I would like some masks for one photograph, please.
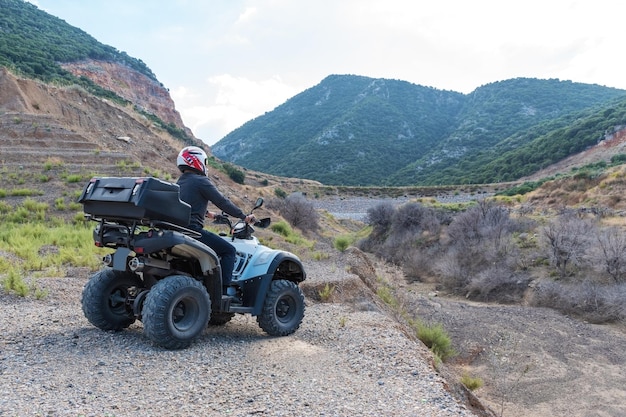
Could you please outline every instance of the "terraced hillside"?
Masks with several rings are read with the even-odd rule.
[[[130,107],[124,107],[93,96],[78,88],[57,88],[31,80],[21,79],[4,70],[0,70],[0,174],[2,193],[8,203],[27,198],[41,199],[50,202],[62,197],[71,200],[92,175],[153,175],[165,178],[171,177],[175,169],[172,162],[182,144]]]

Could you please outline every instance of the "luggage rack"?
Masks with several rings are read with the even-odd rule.
[[[89,214],[85,214],[85,219],[98,222],[100,225],[98,233],[98,237],[102,238],[105,230],[118,229],[127,231],[128,236],[132,236],[138,227],[146,227],[178,231],[183,234],[197,239],[202,236],[200,232],[169,222],[160,220],[125,218],[120,217],[108,218],[96,216]]]

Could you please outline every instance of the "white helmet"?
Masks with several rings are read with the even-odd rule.
[[[178,168],[182,171],[185,169],[192,169],[204,174],[205,175],[207,174],[207,170],[206,166],[208,162],[208,157],[204,150],[198,147],[194,146],[189,146],[182,149],[179,153],[177,159],[177,164]]]

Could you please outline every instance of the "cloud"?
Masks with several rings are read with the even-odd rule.
[[[144,61],[169,90],[184,121],[198,136],[211,144],[247,121],[272,109],[294,95],[315,85],[330,74],[353,74],[379,78],[398,79],[436,88],[467,93],[484,84],[516,77],[556,78],[578,82],[593,83],[626,89],[626,80],[621,69],[621,59],[624,6],[619,2],[608,0],[527,0],[523,2],[503,2],[499,0],[453,0],[431,1],[399,0],[248,0],[206,2],[186,0],[94,0],[79,2],[72,0],[30,0],[53,14],[81,28],[101,41]]]
[[[258,9],[255,7],[248,7],[244,9],[244,10],[239,16],[239,17],[236,22],[236,24],[242,24],[249,21],[254,18],[254,17],[257,13]]]
[[[207,87],[202,94],[194,93],[189,87],[180,87],[170,92],[179,109],[181,115],[194,134],[209,144],[213,144],[220,139],[227,133],[237,128],[247,121],[259,116],[281,104],[291,97],[300,92],[283,82],[279,76],[258,80],[235,76],[228,74],[209,77],[206,81]],[[209,91],[210,97],[204,96]]]

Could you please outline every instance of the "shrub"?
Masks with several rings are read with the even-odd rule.
[[[82,175],[80,174],[71,174],[66,177],[66,181],[69,183],[77,183],[82,181],[83,179]]]
[[[560,278],[564,278],[574,271],[574,268],[580,267],[585,259],[584,257],[590,247],[590,239],[596,232],[595,226],[589,220],[577,217],[574,213],[565,213],[549,223],[542,231],[543,242],[548,251],[548,255],[552,265],[556,268]]]
[[[24,281],[21,275],[21,271],[15,268],[10,267],[8,271],[6,276],[2,282],[5,292],[13,292],[23,297],[28,294],[28,287]]]
[[[546,180],[540,181],[529,181],[522,183],[524,184],[514,186],[501,192],[497,193],[497,195],[509,196],[522,195],[526,194],[540,187]]]
[[[581,283],[563,283],[551,281],[543,281],[536,287],[532,299],[532,304],[536,306],[554,308],[565,314],[574,315],[594,323],[601,323],[616,322],[626,319],[626,307],[623,302],[626,297],[626,284],[612,285],[603,285],[589,281],[585,281]]]
[[[394,263],[401,264],[417,250],[427,248],[435,244],[438,240],[444,216],[444,211],[426,207],[418,203],[407,203],[396,209],[390,202],[384,202],[368,210],[366,221],[372,228],[370,235],[358,243],[360,249],[372,252]]]
[[[367,210],[367,213],[365,221],[375,229],[373,230],[387,231],[391,225],[392,219],[395,212],[395,208],[392,203],[388,202],[383,202]]]
[[[336,287],[333,285],[332,286],[328,283],[326,283],[324,288],[323,289],[318,291],[318,295],[320,296],[321,301],[326,302],[330,300],[334,292]]]
[[[39,190],[29,189],[25,188],[23,189],[14,189],[9,192],[11,196],[32,196],[43,195],[43,192]]]
[[[333,245],[338,251],[343,252],[349,247],[352,242],[352,239],[348,236],[343,235],[345,236],[339,236],[334,239]]]
[[[376,293],[379,298],[386,304],[391,307],[394,308],[398,307],[398,301],[393,294],[390,288],[386,286],[381,286],[377,289]]]
[[[473,391],[483,386],[483,380],[480,378],[476,377],[472,377],[468,374],[467,373],[463,374],[460,381],[465,387],[471,391]]]
[[[304,238],[290,227],[289,224],[284,221],[280,221],[271,225],[271,230],[283,236],[287,242],[300,246],[302,246],[313,249],[314,243],[315,242],[309,241]]]
[[[467,297],[479,299],[485,301],[508,303],[516,302],[522,299],[531,279],[529,275],[521,273],[514,273],[512,268],[501,263],[497,263],[488,267],[476,275],[470,278],[467,287]]]
[[[518,256],[518,249],[514,242],[512,234],[520,229],[520,224],[511,219],[506,209],[483,201],[476,206],[456,216],[447,230],[450,241],[441,257],[442,261],[438,268],[443,277],[444,283],[450,289],[460,292],[478,295],[488,293],[497,286],[493,281],[493,273],[498,273],[508,277],[513,274]],[[475,279],[483,273],[483,283],[488,284],[488,288],[480,289],[475,285],[470,291],[468,287],[473,279],[475,284],[480,284]],[[489,271],[494,265],[498,266],[498,271]]]
[[[283,190],[280,188],[276,188],[274,191],[275,195],[280,198],[285,198],[287,197],[287,193]]]
[[[613,155],[610,160],[611,164],[614,165],[622,164],[626,162],[626,154],[615,154],[617,155]]]
[[[63,197],[60,197],[55,199],[54,206],[56,210],[60,210],[61,211],[66,209],[66,205]]]
[[[312,202],[308,201],[302,194],[293,194],[285,198],[280,208],[280,214],[294,227],[296,227],[304,231],[316,231],[319,227],[319,216]]]
[[[235,182],[239,184],[244,184],[245,178],[245,173],[241,170],[237,168],[233,165],[228,163],[224,163],[223,167],[228,176]]]
[[[289,236],[293,232],[289,224],[283,221],[278,221],[280,222],[273,223],[271,226],[271,230],[285,237]]]
[[[409,282],[422,281],[426,281],[429,276],[435,275],[435,270],[432,268],[435,266],[440,255],[440,249],[438,245],[435,245],[431,247],[423,247],[418,250],[415,250],[405,255],[402,264],[402,268],[405,275]]]
[[[620,228],[614,227],[609,227],[599,232],[597,236],[598,245],[593,247],[595,256],[597,268],[608,274],[615,283],[622,283],[626,282],[626,237]]]
[[[416,335],[440,360],[444,362],[448,359],[456,355],[456,353],[452,347],[451,339],[441,324],[424,324],[420,322],[414,322],[413,324],[416,330]]]

